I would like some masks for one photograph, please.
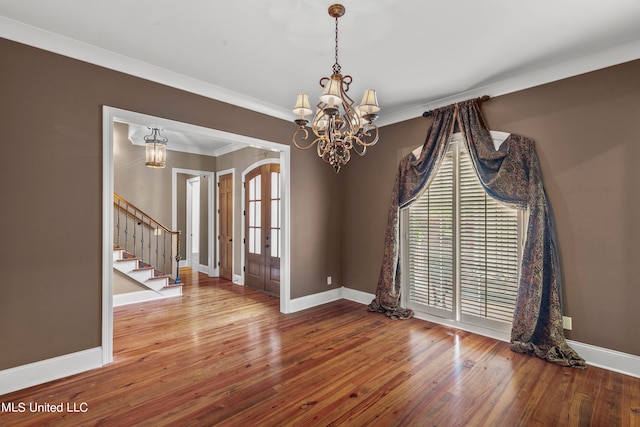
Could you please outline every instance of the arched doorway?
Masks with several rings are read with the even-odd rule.
[[[244,176],[244,204],[245,208],[244,223],[244,261],[244,282],[247,286],[275,296],[280,296],[280,264],[282,241],[281,226],[282,222],[281,213],[282,209],[281,198],[280,163],[268,163],[254,166]]]

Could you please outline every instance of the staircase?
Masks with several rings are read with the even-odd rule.
[[[144,290],[117,294],[113,296],[115,306],[176,296],[180,296],[182,292],[182,284],[178,275],[179,249],[179,231],[172,231],[167,228],[121,197],[114,193],[114,229],[113,268],[119,271],[144,287]],[[175,278],[170,277],[175,253]]]

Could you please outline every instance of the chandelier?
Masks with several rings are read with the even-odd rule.
[[[167,138],[160,135],[160,129],[148,127],[153,132],[149,135],[144,136],[146,151],[146,166],[153,168],[166,168],[166,147],[168,140]]]
[[[354,106],[354,102],[347,93],[352,82],[352,76],[341,74],[341,67],[338,61],[338,19],[345,14],[345,7],[340,4],[333,4],[328,9],[329,15],[335,19],[335,63],[333,67],[331,77],[323,77],[320,81],[320,86],[324,89],[311,124],[311,129],[315,138],[311,139],[306,127],[308,120],[304,117],[312,113],[307,95],[302,93],[298,95],[293,112],[299,116],[294,122],[299,126],[293,134],[292,141],[297,148],[305,150],[316,145],[318,156],[327,163],[331,165],[337,173],[351,159],[351,150],[361,156],[365,154],[367,148],[375,144],[378,140],[378,127],[372,123],[378,116],[379,107],[375,90],[369,88],[365,91],[361,102],[358,106]]]

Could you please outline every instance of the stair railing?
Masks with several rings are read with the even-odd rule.
[[[181,283],[179,276],[180,246],[180,231],[173,231],[163,225],[122,197],[114,192],[114,207],[115,211],[114,218],[114,242],[116,247],[124,250],[125,257],[140,258],[141,267],[153,267],[155,271],[154,275],[171,276],[173,262],[175,258],[175,283]],[[168,248],[169,252],[167,256],[167,239],[169,243]],[[172,254],[175,247],[175,256]],[[138,255],[138,244],[140,245]]]

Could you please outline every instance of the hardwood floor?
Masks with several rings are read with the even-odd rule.
[[[395,321],[378,314],[368,313],[363,305],[347,301],[339,301],[290,315],[279,314],[279,299],[231,283],[184,271],[185,287],[183,297],[116,308],[114,316],[114,362],[105,367],[0,397],[0,403],[24,404],[25,412],[0,412],[1,426],[59,425],[156,426],[476,426],[640,426],[640,379],[593,367],[583,370],[559,367],[533,357],[512,353],[506,343],[418,320]],[[64,412],[30,412],[32,403],[64,406]]]

